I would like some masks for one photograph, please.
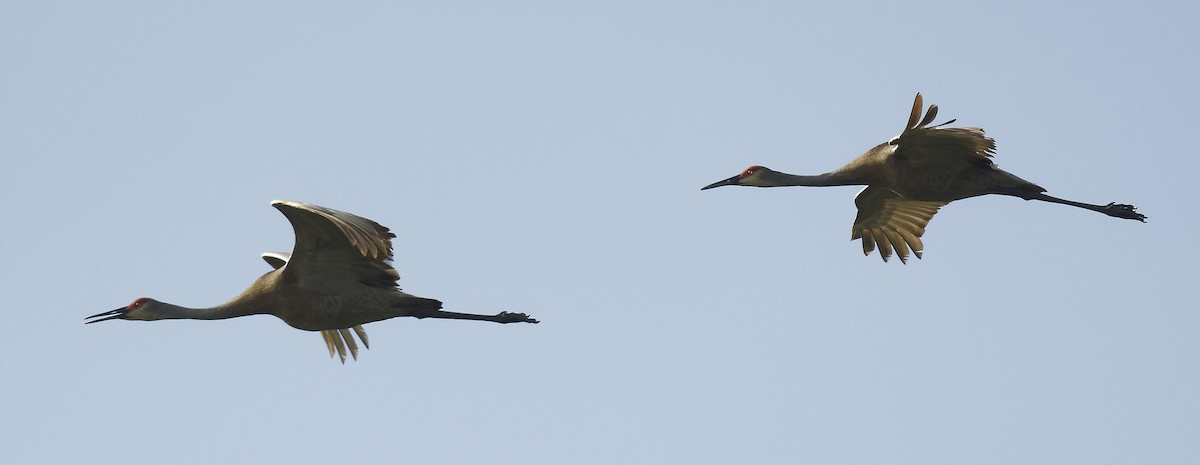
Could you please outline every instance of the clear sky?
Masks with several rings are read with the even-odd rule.
[[[1196,173],[1200,99],[1195,2],[419,2],[69,2],[7,0],[0,7],[0,190],[5,200],[1,381],[0,462],[161,464],[268,463],[560,464],[1192,464],[1200,454],[1200,315],[1196,309]],[[465,312],[523,311],[543,320],[540,326],[400,319],[366,325],[373,347],[345,366],[328,358],[321,338],[264,315],[224,321],[109,322],[85,326],[82,318],[146,296],[191,307],[223,303],[268,269],[258,253],[291,250],[291,226],[268,202],[294,199],[357,213],[393,228],[402,288]],[[949,205],[930,222],[924,260],[884,263],[849,240],[856,188],[698,189],[756,164],[803,175],[826,172],[900,132],[917,91],[962,125],[983,127],[998,140],[997,164],[1059,196],[1093,203],[1130,202],[1150,217],[1146,225],[1057,205],[1001,197],[969,199]]]

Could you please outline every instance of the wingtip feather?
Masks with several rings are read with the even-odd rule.
[[[914,102],[907,125],[906,124],[905,131],[914,128],[919,119],[923,104],[922,94],[918,92],[915,97]]]
[[[922,120],[918,127],[924,127],[930,124],[935,119],[938,112],[938,108],[936,104],[930,106],[925,116]]]

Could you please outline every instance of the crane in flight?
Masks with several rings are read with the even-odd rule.
[[[898,136],[867,151],[841,168],[820,175],[796,175],[775,171],[762,166],[751,166],[737,175],[705,186],[701,190],[733,185],[762,187],[867,185],[854,197],[858,212],[852,228],[852,240],[861,238],[864,254],[868,255],[878,244],[881,257],[886,262],[894,251],[905,264],[910,251],[921,259],[923,248],[921,238],[929,221],[940,208],[953,201],[982,195],[995,194],[1068,205],[1098,212],[1109,216],[1145,222],[1146,218],[1131,205],[1119,204],[1095,205],[1044,195],[1045,189],[998,168],[991,159],[995,151],[995,141],[978,128],[944,127],[955,120],[931,126],[939,108],[932,104],[922,119],[922,95],[917,93],[905,130]]]
[[[135,320],[186,319],[213,320],[260,314],[272,314],[296,329],[321,332],[331,356],[336,352],[344,364],[347,351],[356,360],[358,349],[351,329],[369,349],[363,324],[398,317],[432,318],[489,321],[498,323],[539,322],[523,313],[501,312],[493,316],[442,311],[442,301],[406,294],[398,288],[399,273],[389,263],[393,257],[391,238],[396,236],[387,228],[371,220],[333,209],[298,202],[277,200],[271,204],[288,218],[295,232],[295,244],[292,253],[265,253],[261,256],[275,269],[261,276],[242,293],[225,303],[210,308],[188,308],[142,297],[124,307],[87,317],[87,324],[114,319]]]

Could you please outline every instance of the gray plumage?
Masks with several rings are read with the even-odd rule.
[[[177,319],[222,319],[257,314],[271,314],[298,329],[321,332],[331,356],[336,352],[344,363],[347,351],[356,360],[358,349],[353,336],[357,334],[365,347],[369,347],[363,324],[396,317],[463,319],[505,323],[538,321],[522,313],[501,312],[495,315],[482,315],[441,311],[441,301],[415,296],[401,291],[397,285],[399,274],[391,265],[393,233],[374,221],[348,213],[315,205],[289,201],[273,201],[272,205],[283,213],[291,223],[295,232],[295,244],[292,253],[270,252],[261,257],[275,269],[261,276],[243,292],[226,303],[214,307],[194,309],[161,302],[143,297],[122,308],[88,317],[90,323],[114,319],[141,320]]]
[[[1143,221],[1147,218],[1130,205],[1120,204],[1094,205],[1047,196],[1044,188],[998,168],[991,159],[995,151],[995,142],[979,128],[944,127],[955,120],[930,126],[937,114],[937,105],[931,105],[922,119],[922,96],[918,92],[904,131],[898,136],[869,150],[841,168],[815,176],[795,175],[776,171],[760,166],[752,166],[738,175],[704,186],[702,190],[729,185],[765,187],[867,185],[855,198],[858,214],[852,227],[852,240],[861,238],[864,254],[868,254],[878,246],[881,258],[886,262],[893,252],[905,263],[910,252],[921,258],[924,247],[921,238],[929,221],[941,207],[953,201],[981,195],[996,194],[1074,206],[1121,218]]]

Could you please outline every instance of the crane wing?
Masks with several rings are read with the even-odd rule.
[[[331,358],[336,351],[342,363],[346,361],[346,353],[349,352],[354,360],[357,360],[358,348],[350,329],[327,330],[320,331],[320,332],[326,344]],[[352,328],[362,341],[365,347],[369,348],[366,334],[361,325],[357,325]]]
[[[861,238],[864,255],[868,255],[879,243],[879,252],[885,263],[894,251],[905,264],[911,250],[918,258],[922,258],[923,244],[921,238],[929,221],[946,202],[915,201],[903,197],[888,188],[868,186],[856,195],[855,203],[859,211],[852,227],[852,240]]]
[[[896,146],[895,156],[917,167],[924,166],[991,165],[996,146],[994,139],[987,137],[982,128],[945,128],[956,120],[951,120],[933,126],[929,126],[937,115],[937,105],[931,105],[922,119],[922,96],[918,92],[906,128],[901,135],[888,143]]]
[[[311,280],[326,283],[348,280],[378,287],[395,288],[399,275],[389,263],[392,257],[391,238],[396,237],[387,228],[373,221],[348,213],[320,206],[290,201],[273,201],[272,205],[283,213],[292,224],[295,234],[295,246],[283,270],[286,278],[300,281]]]
[[[326,344],[331,358],[336,351],[342,363],[345,362],[347,349],[356,361],[358,349],[353,336],[348,329],[338,329],[336,330],[324,330],[320,332]],[[264,260],[277,270],[287,264],[291,257],[291,253],[279,252],[266,252],[261,255]],[[362,325],[356,325],[352,327],[365,347],[369,348],[368,338]]]

